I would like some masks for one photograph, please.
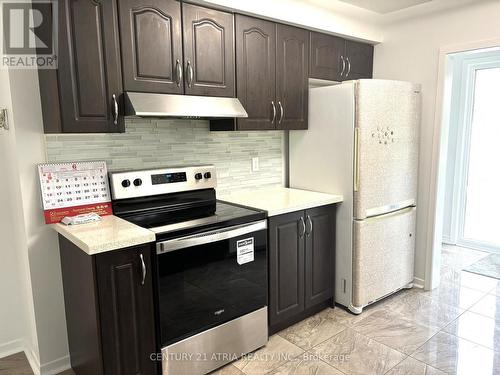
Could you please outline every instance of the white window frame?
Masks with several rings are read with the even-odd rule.
[[[500,253],[500,247],[490,243],[464,238],[466,207],[467,180],[469,164],[474,104],[475,82],[476,72],[483,69],[500,68],[500,53],[496,52],[482,57],[464,58],[462,64],[462,69],[461,84],[458,89],[460,97],[458,109],[458,133],[457,140],[455,170],[453,188],[453,199],[451,219],[451,227],[450,236],[451,242],[461,246],[491,252]]]

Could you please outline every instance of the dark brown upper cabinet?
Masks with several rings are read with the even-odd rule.
[[[276,129],[283,129],[288,130],[308,128],[308,82],[309,60],[309,32],[299,28],[278,24],[277,31],[276,84],[277,114]]]
[[[272,130],[307,129],[309,42],[309,33],[305,30],[241,15],[235,15],[236,53],[236,66],[237,96],[248,113],[248,118],[240,118],[235,120],[211,121],[211,130]]]
[[[347,61],[347,69],[345,73],[345,78],[350,80],[351,79],[372,78],[373,74],[373,59],[374,49],[373,45],[351,41],[346,41],[346,50],[345,54]]]
[[[369,44],[345,40],[341,38],[316,32],[311,32],[310,35],[311,48],[310,53],[310,64],[309,77],[314,78],[337,81],[341,81],[365,78],[372,78],[373,64],[373,46]]]
[[[119,7],[120,31],[120,37],[122,53],[123,77],[125,91],[131,91],[161,93],[182,94],[184,90],[182,48],[181,15],[181,6],[178,1],[170,0],[120,0]]]
[[[345,48],[345,40],[341,38],[316,32],[310,32],[310,64],[309,77],[314,78],[336,81],[341,81],[342,78],[340,74],[342,69],[341,64],[341,56],[343,55]]]
[[[119,7],[124,83],[124,91],[129,91],[216,96],[234,96],[234,41],[233,14],[214,10],[190,4],[182,4],[175,0],[125,0],[120,2]]]
[[[237,120],[238,130],[264,130],[275,129],[275,123],[277,115],[276,98],[276,23],[244,16],[236,15],[235,21],[236,27],[236,54],[237,96],[248,114],[248,118],[241,118]]]
[[[182,4],[183,16],[184,52],[185,78],[185,93],[193,95],[220,96],[233,97],[235,93],[234,76],[234,37],[233,14],[214,10],[190,4]]]
[[[57,70],[39,70],[39,76],[44,128],[46,133],[62,133],[124,132],[124,123],[122,113],[123,107],[121,102],[122,84],[120,53],[118,38],[118,24],[116,0],[98,2],[89,1],[62,0],[57,2],[59,18],[58,22],[59,30],[58,37],[59,53]]]

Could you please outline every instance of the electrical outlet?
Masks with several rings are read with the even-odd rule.
[[[252,160],[252,172],[256,172],[259,171],[259,158],[257,157],[253,157]]]

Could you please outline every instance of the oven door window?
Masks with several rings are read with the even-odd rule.
[[[267,230],[260,230],[245,235],[177,250],[158,255],[158,301],[162,347],[231,320],[267,305]]]

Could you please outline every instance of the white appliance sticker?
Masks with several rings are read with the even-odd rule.
[[[240,265],[254,261],[254,239],[252,236],[251,238],[247,238],[242,240],[237,241],[236,245],[237,249],[237,263]]]

